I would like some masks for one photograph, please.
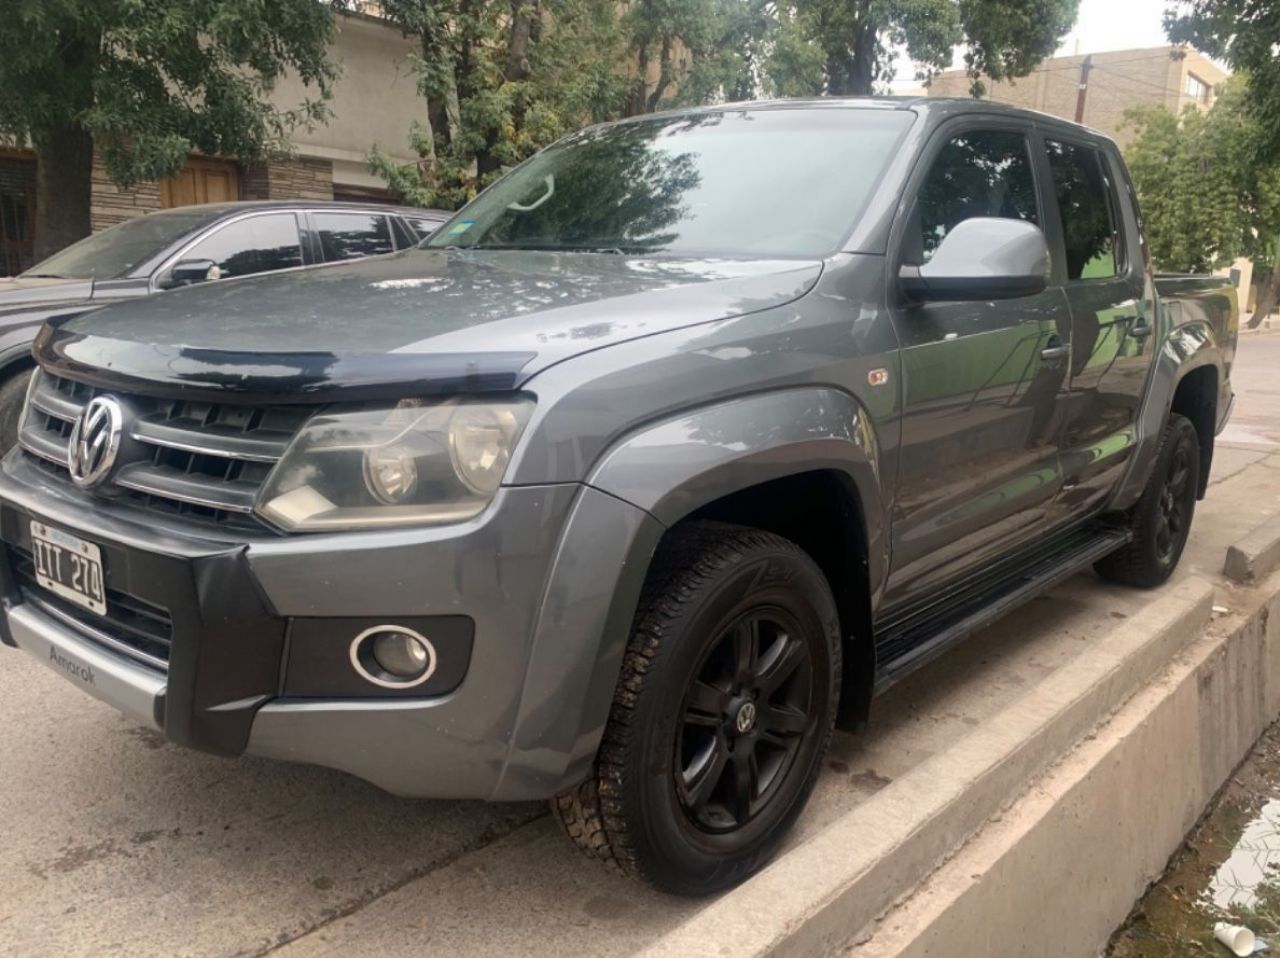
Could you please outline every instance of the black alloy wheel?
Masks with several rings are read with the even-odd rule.
[[[783,609],[765,606],[743,614],[714,639],[684,698],[673,766],[675,789],[683,810],[693,824],[710,833],[725,833],[744,826],[771,800],[795,760],[804,736],[814,732],[813,693],[813,663],[807,644],[797,637],[802,626]]]
[[[827,579],[807,553],[790,541],[768,532],[716,522],[692,522],[673,528],[663,540],[649,570],[596,761],[588,780],[558,796],[552,806],[566,833],[587,853],[619,871],[676,894],[701,895],[723,890],[750,876],[772,858],[812,792],[833,730],[841,679],[842,653],[839,617]]]

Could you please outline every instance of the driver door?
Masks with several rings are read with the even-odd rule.
[[[910,606],[927,599],[939,586],[981,570],[988,561],[1036,538],[1053,524],[1052,506],[1063,481],[1059,456],[1070,355],[1071,318],[1061,283],[1052,281],[1046,291],[1030,296],[974,302],[899,302],[892,312],[901,347],[903,386],[902,436],[892,523],[892,559],[885,600],[886,608]],[[927,262],[951,229],[972,217],[1014,218],[1044,227],[1044,207],[1030,128],[1012,121],[946,126],[936,137],[909,187],[910,206],[898,239],[896,264],[919,265]]]

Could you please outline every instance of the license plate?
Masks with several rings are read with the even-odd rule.
[[[62,597],[95,613],[105,615],[107,610],[100,547],[63,531],[33,520],[30,527],[32,552],[36,579],[39,585]]]

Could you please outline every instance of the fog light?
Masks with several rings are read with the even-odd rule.
[[[367,629],[353,640],[350,651],[351,664],[363,678],[379,686],[391,688],[413,687],[427,681],[435,671],[437,663],[436,651],[430,641],[417,632],[400,626],[384,625]]]

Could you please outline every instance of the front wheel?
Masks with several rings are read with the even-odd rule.
[[[552,802],[565,831],[590,855],[673,894],[702,895],[733,886],[757,870],[774,854],[809,797],[831,737],[838,698],[841,652],[837,608],[821,569],[796,545],[770,533],[718,523],[694,523],[672,530],[659,549],[638,609],[611,713],[591,778]]]
[[[1103,578],[1123,584],[1144,588],[1158,587],[1168,579],[1178,564],[1188,538],[1198,495],[1200,468],[1200,447],[1196,430],[1191,420],[1173,413],[1166,425],[1153,470],[1141,497],[1128,516],[1131,539],[1126,546],[1099,561],[1094,568]]]

